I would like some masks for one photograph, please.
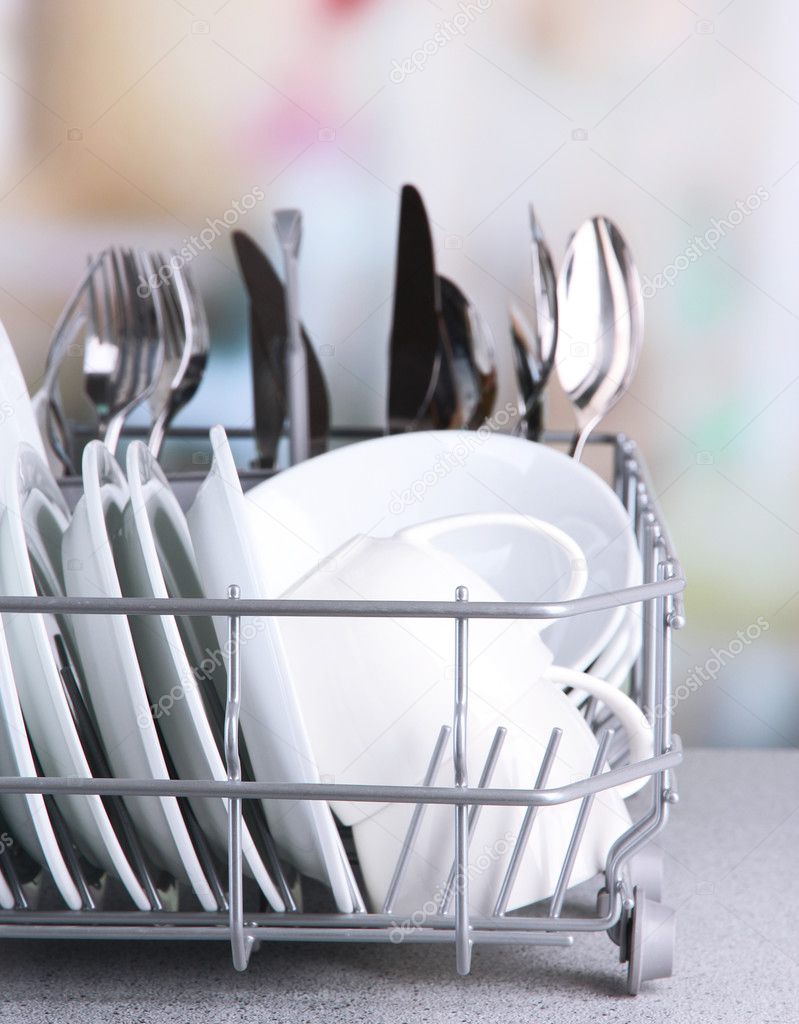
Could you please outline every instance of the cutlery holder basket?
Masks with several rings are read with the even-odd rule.
[[[0,871],[16,901],[13,909],[0,911],[0,938],[40,938],[218,940],[230,943],[234,966],[242,971],[261,942],[293,941],[446,943],[454,946],[458,973],[468,974],[473,944],[570,945],[580,932],[606,931],[628,965],[628,991],[636,993],[643,981],[671,974],[673,914],[659,902],[658,858],[649,843],[666,825],[670,807],[677,799],[673,773],[682,756],[679,738],[672,734],[671,631],[683,627],[683,573],[653,493],[646,466],[634,442],[621,435],[602,435],[590,442],[612,450],[615,490],[628,512],[644,565],[642,585],[555,604],[472,603],[461,587],[449,602],[253,601],[239,599],[233,586],[226,599],[211,599],[1,598],[0,612],[70,615],[212,616],[228,621],[228,698],[223,732],[228,781],[0,777],[0,793],[97,794],[105,798],[132,796],[223,797],[229,800],[227,865],[215,863],[198,829],[192,835],[217,897],[217,912],[167,908],[157,898],[150,911],[104,908],[101,883],[79,856],[64,821],[58,839],[84,905],[80,910],[33,908],[29,880],[6,850],[0,857]],[[455,773],[454,785],[391,786],[339,785],[332,783],[276,784],[242,781],[238,735],[241,676],[239,653],[241,619],[248,616],[402,617],[451,619],[455,654],[452,723],[439,737],[439,749],[451,740]],[[597,760],[591,775],[561,786],[547,787],[544,767],[528,789],[510,790],[465,784],[470,619],[556,619],[630,605],[641,611],[642,648],[629,676],[629,692],[653,725],[653,757],[627,765],[621,732],[612,734],[613,716],[591,698],[582,709],[599,740]],[[358,913],[304,912],[296,907],[296,887],[275,856],[270,862],[277,887],[286,897],[287,912],[277,913],[249,906],[243,875],[242,841],[243,803],[256,798],[413,804],[416,808],[383,908],[368,913],[358,890],[351,894]],[[442,901],[434,912],[410,919],[392,912],[392,897],[403,875],[424,806],[449,804],[455,820],[452,871]],[[594,908],[564,912],[566,890],[595,795],[636,779],[647,780],[630,813],[632,824],[610,848]],[[497,805],[525,807],[524,826],[513,840],[508,868],[493,914],[476,917],[469,910],[470,834],[478,808]],[[548,900],[521,911],[506,912],[507,896],[531,831],[550,808],[572,802],[579,808],[555,891]],[[133,861],[145,873],[146,863]]]

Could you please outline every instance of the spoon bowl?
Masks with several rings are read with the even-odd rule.
[[[591,432],[627,391],[637,367],[643,338],[643,301],[640,280],[627,244],[617,227],[606,217],[596,217],[583,223],[570,240],[557,285],[559,325],[556,365],[560,383],[575,408],[577,431],[571,454],[579,461]]]

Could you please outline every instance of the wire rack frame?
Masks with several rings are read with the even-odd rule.
[[[672,734],[671,632],[684,626],[684,575],[653,491],[647,468],[634,442],[622,435],[601,435],[594,443],[613,445],[615,490],[628,511],[642,556],[645,582],[638,586],[560,603],[470,602],[465,588],[458,588],[451,601],[371,601],[243,600],[234,581],[223,599],[0,598],[0,613],[221,617],[228,621],[228,693],[223,719],[227,781],[35,777],[0,777],[0,792],[21,794],[127,796],[222,797],[229,799],[227,889],[216,879],[218,912],[165,911],[158,903],[149,911],[106,911],[95,909],[81,865],[73,858],[69,865],[85,898],[80,911],[37,911],[26,906],[23,889],[6,857],[1,867],[17,900],[16,909],[0,912],[0,938],[223,940],[230,943],[234,968],[244,971],[254,950],[264,941],[397,942],[453,944],[458,974],[468,974],[474,944],[570,945],[576,933],[606,930],[634,968],[631,925],[637,895],[624,868],[666,826],[670,805],[678,800],[672,774],[683,758],[679,738]],[[238,724],[241,701],[240,628],[242,617],[448,618],[452,621],[455,662],[452,726],[442,729],[423,785],[415,786],[251,782],[242,779]],[[654,735],[654,756],[635,764],[619,764],[621,749],[604,769],[613,745],[611,718],[598,716],[591,722],[599,737],[598,751],[591,775],[566,785],[547,787],[547,774],[557,749],[555,729],[532,789],[490,789],[487,780],[502,737],[497,737],[478,787],[466,785],[469,641],[469,621],[476,619],[559,619],[628,605],[642,605],[643,645],[631,675],[631,695],[650,717]],[[288,912],[245,914],[242,851],[243,801],[260,799],[408,803],[416,808],[381,912],[367,912],[359,892],[352,892],[356,913],[307,914],[297,910],[276,856],[270,862],[287,902]],[[609,849],[596,916],[562,917],[563,900],[594,796],[642,777],[652,780],[650,806]],[[413,926],[391,909],[424,806],[451,805],[455,819],[453,866],[436,914]],[[581,802],[556,889],[545,916],[506,915],[504,908],[539,808]],[[470,915],[468,893],[470,833],[481,806],[517,806],[527,808],[492,915]],[[451,740],[454,757],[454,786],[433,786],[434,768]],[[199,854],[204,838],[194,832]],[[216,873],[206,853],[210,876]]]

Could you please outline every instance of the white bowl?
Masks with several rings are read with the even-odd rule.
[[[596,594],[641,583],[641,564],[627,513],[612,490],[591,470],[547,446],[512,437],[484,432],[443,431],[402,434],[351,445],[304,462],[262,483],[246,494],[253,536],[257,537],[260,576],[265,594],[274,598],[287,590],[356,534],[385,538],[409,526],[460,513],[513,512],[546,520],[566,532],[584,551],[588,573],[587,594]],[[468,529],[441,539],[436,545],[456,556],[486,580],[506,600],[552,600],[562,592],[562,568],[551,566],[552,546],[547,540],[506,527],[494,530],[489,543],[477,545]],[[545,638],[559,664],[580,670],[589,666],[621,626],[626,611],[621,607],[551,623]]]

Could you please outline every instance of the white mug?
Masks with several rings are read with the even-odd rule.
[[[453,698],[454,622],[446,619],[283,618],[279,625],[291,680],[299,702],[320,775],[344,784],[417,784],[423,779],[430,754],[430,736],[452,718]],[[293,599],[336,600],[454,600],[456,587],[467,586],[471,601],[501,601],[500,596],[483,578],[433,543],[449,532],[478,528],[493,530],[498,522],[549,538],[561,551],[561,571],[570,575],[562,596],[579,596],[587,579],[580,548],[560,530],[526,516],[489,513],[442,520],[408,528],[389,538],[355,537],[284,595]],[[481,708],[490,721],[518,702],[550,665],[553,658],[539,635],[548,621],[473,620],[470,624],[469,687],[472,707]],[[333,810],[348,826],[378,811],[381,805],[333,802]]]
[[[561,728],[562,735],[545,788],[558,787],[589,776],[597,751],[596,737],[559,687],[565,683],[583,688],[601,700],[616,716],[629,737],[632,763],[652,755],[652,730],[644,715],[630,698],[600,679],[552,666],[504,715],[487,715],[481,706],[470,708],[468,730],[468,780],[475,786],[498,725],[507,729],[490,787],[532,789],[553,728]],[[454,816],[450,805],[427,805],[393,908],[415,921],[438,905],[453,862]],[[561,805],[539,808],[507,909],[515,909],[544,899],[554,892],[579,809],[580,799]],[[526,808],[483,806],[470,846],[469,905],[474,914],[492,913]],[[410,805],[390,804],[373,816],[354,825],[353,834],[371,906],[382,906],[414,810]],[[596,794],[569,883],[581,883],[603,870],[610,847],[632,824],[623,800],[646,782],[646,778]],[[433,784],[453,785],[452,756],[446,757]],[[431,728],[426,739],[431,750],[436,737]]]

